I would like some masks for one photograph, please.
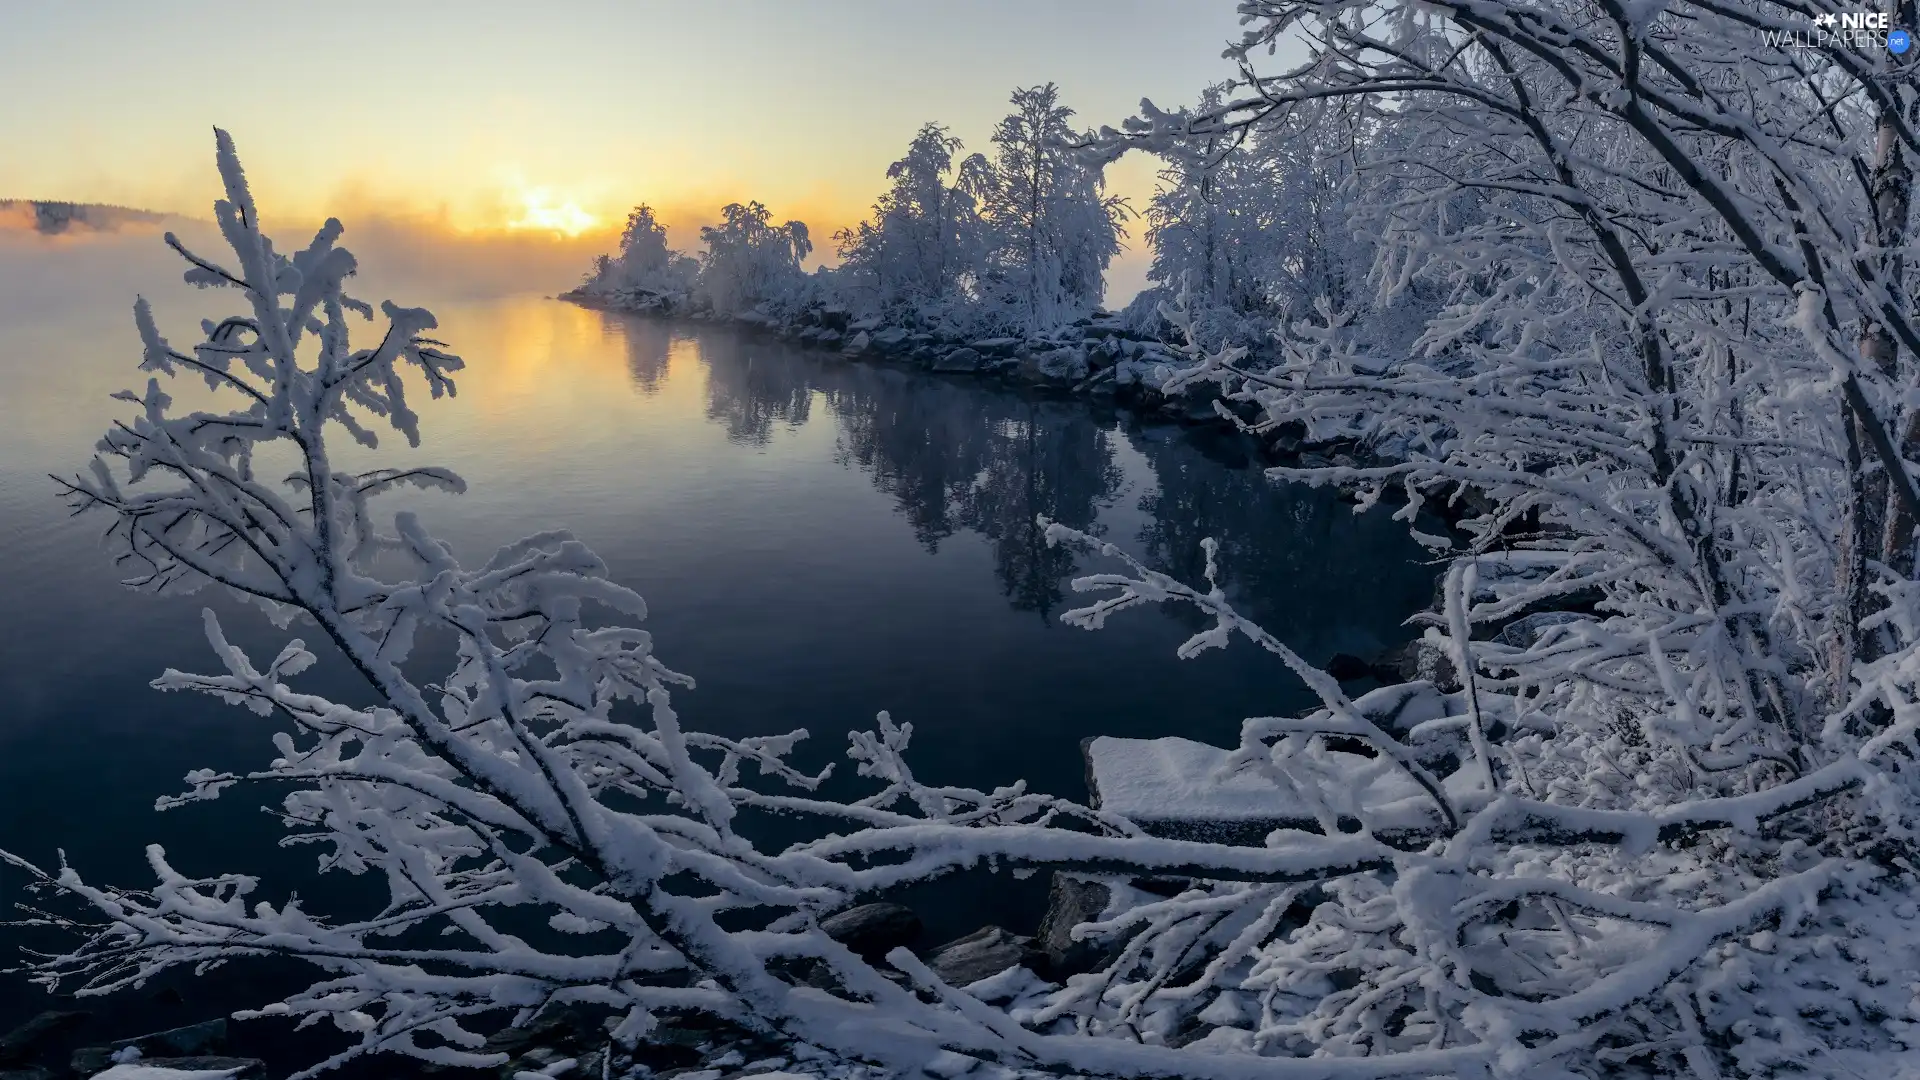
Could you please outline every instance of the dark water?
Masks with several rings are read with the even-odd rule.
[[[842,363],[773,343],[594,313],[535,297],[436,305],[446,338],[470,361],[457,400],[424,406],[426,445],[391,459],[448,463],[468,478],[470,495],[419,500],[426,523],[472,560],[529,531],[564,524],[597,548],[618,578],[646,595],[661,658],[699,681],[677,697],[684,724],[735,735],[809,728],[801,763],[844,760],[845,734],[883,709],[914,725],[912,759],[927,780],[988,788],[1024,777],[1041,790],[1084,796],[1078,740],[1093,733],[1232,740],[1241,716],[1300,709],[1308,696],[1280,664],[1244,645],[1183,663],[1173,649],[1196,625],[1183,611],[1132,612],[1097,634],[1059,624],[1083,559],[1045,546],[1032,522],[1037,513],[1096,532],[1162,568],[1197,581],[1202,536],[1222,540],[1226,584],[1247,610],[1314,660],[1342,651],[1367,655],[1406,636],[1398,622],[1425,600],[1432,579],[1402,527],[1379,514],[1359,517],[1324,493],[1277,487],[1174,428],[1139,428],[1077,402],[1047,402],[903,371]],[[105,394],[136,379],[128,290],[106,260],[86,285],[60,291],[17,279],[0,301],[0,602],[7,612],[0,633],[0,845],[40,861],[65,853],[89,878],[139,885],[143,844],[159,840],[189,870],[272,868],[263,896],[328,894],[312,872],[313,851],[275,852],[270,793],[241,791],[208,805],[156,815],[152,803],[193,767],[244,768],[270,759],[269,725],[246,711],[146,687],[163,668],[209,669],[198,608],[213,605],[240,644],[269,655],[287,635],[216,594],[161,600],[125,593],[93,538],[101,522],[68,520],[45,473],[79,468],[117,406]],[[267,976],[234,970],[180,983],[184,1004],[141,990],[92,1007],[119,1033],[258,1002]],[[917,897],[938,936],[991,922],[1030,927],[1044,882],[981,878]],[[162,324],[184,340],[209,299],[160,290]],[[45,997],[13,975],[0,982],[0,1027],[45,1006]],[[318,692],[357,693],[336,667],[307,681]],[[40,253],[74,276],[90,270],[85,253]],[[0,879],[12,901],[20,879]]]

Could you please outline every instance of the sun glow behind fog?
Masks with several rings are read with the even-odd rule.
[[[600,226],[599,217],[581,208],[576,201],[568,200],[562,201],[549,189],[542,186],[523,190],[519,195],[520,209],[518,216],[506,222],[508,231],[532,231],[547,232],[574,238]]]

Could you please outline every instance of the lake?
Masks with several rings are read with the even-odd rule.
[[[1182,662],[1173,651],[1199,624],[1188,610],[1132,611],[1095,634],[1059,623],[1076,601],[1068,582],[1100,563],[1042,543],[1037,513],[1095,532],[1159,568],[1199,582],[1203,536],[1221,540],[1225,587],[1257,619],[1314,661],[1342,651],[1367,657],[1410,636],[1400,622],[1429,599],[1433,574],[1401,526],[1380,512],[1359,516],[1327,492],[1280,486],[1181,427],[1145,426],[1079,401],[1045,401],[946,377],[858,364],[733,332],[598,313],[539,297],[439,297],[419,283],[362,296],[433,307],[444,339],[469,362],[452,401],[420,401],[424,446],[392,450],[387,462],[443,462],[466,476],[470,494],[413,499],[426,524],[473,562],[527,532],[564,525],[595,547],[618,580],[645,595],[660,657],[699,683],[675,698],[684,724],[732,735],[810,729],[798,762],[844,761],[845,735],[884,709],[915,726],[910,760],[927,780],[987,788],[1025,778],[1040,790],[1085,797],[1079,741],[1088,735],[1179,735],[1231,745],[1242,717],[1304,709],[1309,695],[1277,661],[1244,643]],[[0,678],[0,846],[51,863],[60,848],[92,880],[142,885],[142,844],[160,841],[190,870],[278,868],[267,894],[327,895],[308,850],[276,851],[271,792],[233,791],[218,802],[156,815],[154,798],[178,790],[188,769],[256,767],[271,758],[270,725],[242,709],[147,687],[164,668],[211,669],[198,609],[216,607],[234,640],[266,660],[289,635],[216,593],[161,600],[124,591],[96,539],[105,519],[70,519],[46,474],[83,468],[97,435],[126,407],[106,395],[143,382],[129,310],[135,287],[146,290],[175,343],[193,340],[194,320],[233,299],[179,287],[176,267],[149,236],[133,242],[0,245],[0,595],[6,611]],[[1046,883],[980,876],[913,897],[938,939],[990,922],[1031,929]],[[239,971],[181,985],[187,1003],[141,990],[114,1008],[118,1029],[195,1019],[248,1002],[259,975]],[[46,1006],[46,996],[12,975],[0,983],[0,1027]],[[354,697],[348,674],[324,664],[297,685]],[[20,877],[0,879],[13,900]]]

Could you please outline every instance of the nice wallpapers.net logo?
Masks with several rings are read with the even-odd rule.
[[[1813,16],[1807,29],[1761,31],[1762,38],[1768,46],[1819,49],[1883,49],[1895,55],[1904,55],[1912,46],[1912,37],[1908,28],[1892,26],[1890,14],[1886,12],[1857,11],[1836,13],[1824,13]]]

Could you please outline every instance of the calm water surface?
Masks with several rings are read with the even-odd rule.
[[[659,656],[699,682],[677,696],[683,723],[733,735],[809,728],[802,764],[844,760],[845,734],[884,709],[915,726],[911,759],[927,780],[988,788],[1020,779],[1069,797],[1085,795],[1078,741],[1091,733],[1233,740],[1240,717],[1304,708],[1308,695],[1279,664],[1244,644],[1183,663],[1173,649],[1197,625],[1186,611],[1135,611],[1096,634],[1061,625],[1072,577],[1098,564],[1045,546],[1032,521],[1038,513],[1100,534],[1158,567],[1198,581],[1201,537],[1220,538],[1227,586],[1247,610],[1313,660],[1341,651],[1366,655],[1407,636],[1398,623],[1426,600],[1432,579],[1402,527],[1378,514],[1361,517],[1323,493],[1278,486],[1175,428],[1139,428],[1077,402],[1041,402],[963,382],[833,360],[761,340],[602,314],[535,297],[436,301],[430,286],[394,289],[396,300],[434,307],[445,338],[469,361],[454,401],[422,402],[423,448],[387,448],[388,462],[444,462],[466,476],[469,495],[416,499],[426,523],[472,561],[533,530],[569,526],[648,600]],[[277,866],[307,896],[330,887],[312,880],[312,849],[277,855],[270,794],[239,792],[213,804],[157,815],[151,807],[193,767],[248,768],[270,758],[269,727],[246,711],[147,688],[163,668],[211,669],[197,611],[213,605],[238,642],[269,657],[286,635],[215,593],[162,600],[124,592],[94,537],[104,521],[68,519],[45,474],[82,467],[98,434],[122,407],[106,394],[137,383],[137,340],[127,313],[136,284],[155,300],[163,327],[182,342],[222,298],[185,289],[149,240],[136,256],[109,246],[0,250],[0,600],[0,792],[0,846],[49,861],[59,847],[91,877],[140,884],[142,844],[160,840],[191,870]],[[988,920],[1030,927],[1044,882],[984,878],[916,899],[939,934],[960,934]],[[188,1003],[128,1006],[126,1025],[244,1000],[250,975],[187,983]],[[0,984],[0,1025],[45,1004],[15,978]],[[335,664],[306,682],[319,693],[360,694]]]

